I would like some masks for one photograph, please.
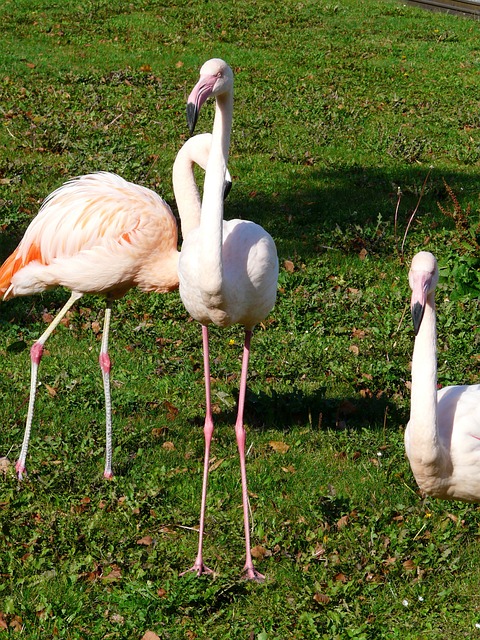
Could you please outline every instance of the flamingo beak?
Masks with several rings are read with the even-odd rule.
[[[416,337],[420,328],[424,313],[425,306],[418,302],[416,302],[411,308],[412,320],[413,318],[414,333]]]
[[[224,193],[224,200],[226,199],[232,187],[232,181],[231,176],[228,170],[227,168],[225,176]]]
[[[207,75],[199,77],[200,79],[190,94],[187,101],[187,122],[191,136],[193,134],[198,117],[199,112],[201,107],[208,98],[213,92],[214,86],[218,78],[216,75]]]
[[[431,286],[432,274],[423,272],[423,273],[415,273],[413,280],[411,303],[411,312],[413,321],[415,337],[418,333],[423,319],[427,298],[428,292]]]

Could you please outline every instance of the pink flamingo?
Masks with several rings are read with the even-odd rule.
[[[211,438],[214,430],[210,394],[208,323],[223,327],[239,323],[245,327],[245,340],[242,364],[238,410],[235,430],[240,460],[246,551],[245,578],[261,581],[265,577],[254,568],[250,548],[249,511],[245,462],[245,433],[243,418],[250,344],[253,327],[267,316],[275,304],[278,274],[278,259],[274,241],[262,227],[250,221],[238,220],[223,221],[223,179],[228,159],[233,109],[233,74],[231,69],[222,59],[211,59],[202,66],[198,82],[188,98],[187,115],[190,131],[194,130],[199,110],[210,95],[217,98],[211,150],[206,169],[200,225],[189,233],[182,246],[179,263],[180,295],[187,310],[202,326],[206,396],[206,415],[204,427],[205,454],[200,519],[198,554],[191,570],[199,575],[213,572],[203,563],[203,540]]]
[[[113,301],[122,297],[133,286],[144,292],[168,292],[178,288],[177,224],[168,204],[150,189],[128,182],[114,173],[98,172],[70,180],[49,195],[28,227],[21,242],[0,268],[0,291],[5,299],[38,293],[60,285],[72,291],[69,299],[31,349],[31,376],[30,395],[23,444],[16,468],[19,479],[23,479],[34,411],[38,369],[46,341],[75,302],[87,293],[101,294],[107,298],[99,360],[103,379],[106,413],[106,456],[104,477],[112,478],[112,437],[110,383],[111,362],[108,353],[109,328]],[[194,162],[205,168],[211,143],[211,133],[189,138],[180,150],[175,161],[173,173],[174,187],[184,237],[200,223],[200,200],[193,172]],[[227,185],[230,176],[226,172]]]
[[[414,255],[409,274],[409,282],[412,290],[411,307],[416,337],[412,362],[411,408],[410,419],[405,432],[405,443],[406,451],[416,482],[422,491],[433,497],[470,502],[480,502],[480,384],[450,386],[437,390],[436,320],[434,295],[439,275],[437,261],[431,253],[422,251]]]

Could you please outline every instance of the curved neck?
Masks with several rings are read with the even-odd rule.
[[[437,425],[437,366],[436,343],[436,323],[434,293],[428,295],[423,318],[415,340],[412,363],[411,408],[410,416],[412,449],[420,454],[428,452],[434,456],[438,442]]]
[[[173,167],[172,174],[173,188],[181,223],[182,236],[184,241],[190,231],[199,226],[201,213],[201,200],[194,172],[194,164],[198,165],[205,170],[207,165],[212,137],[210,133],[196,135],[190,138],[185,142],[178,152]]]
[[[216,107],[212,136],[212,144],[206,170],[200,223],[201,233],[201,245],[200,249],[205,276],[204,281],[208,283],[208,287],[212,293],[220,292],[222,281],[223,205],[224,200],[223,196],[225,176],[228,160],[233,113],[233,91],[217,96]]]

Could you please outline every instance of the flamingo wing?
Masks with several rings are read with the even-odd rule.
[[[171,238],[175,246],[177,234],[175,220],[168,205],[154,192],[146,188],[128,182],[116,174],[105,172],[98,172],[70,180],[49,195],[43,203],[38,214],[31,222],[17,248],[0,268],[0,292],[5,293],[5,297],[33,293],[58,284],[85,291],[94,290],[93,285],[83,287],[77,282],[71,285],[68,278],[63,280],[51,274],[45,286],[33,285],[31,276],[34,269],[50,265],[65,266],[68,260],[70,273],[81,266],[74,263],[81,253],[93,269],[98,259],[97,272],[102,262],[107,263],[110,250],[112,260],[125,254],[125,247],[132,253],[136,246],[142,245],[143,250],[152,250],[159,239],[158,235]],[[12,289],[12,278],[27,266],[31,266],[25,286]],[[108,289],[112,284],[106,282],[104,286],[99,286],[98,291]],[[97,259],[92,256],[95,251],[100,252]]]

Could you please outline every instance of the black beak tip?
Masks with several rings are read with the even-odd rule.
[[[189,129],[191,136],[195,129],[196,124],[198,116],[198,110],[196,106],[193,102],[189,102],[187,105],[186,115],[187,113],[187,122]]]
[[[424,305],[423,305],[418,302],[416,302],[411,309],[412,316],[415,336],[417,335],[421,325],[424,313],[424,309],[425,309]]]
[[[230,180],[226,180],[225,182],[224,191],[224,200],[226,199],[232,187],[232,183]]]

